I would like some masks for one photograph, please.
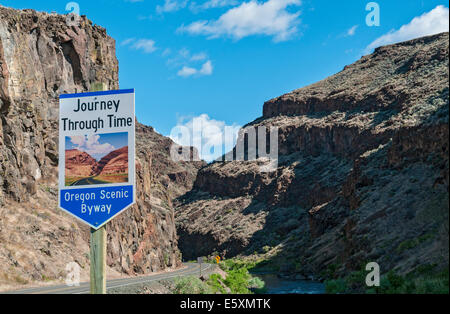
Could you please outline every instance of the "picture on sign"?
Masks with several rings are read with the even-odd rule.
[[[75,186],[104,184],[123,183],[127,183],[129,178],[128,173],[128,132],[120,132],[118,133],[96,134],[88,136],[87,135],[65,136],[65,186]]]

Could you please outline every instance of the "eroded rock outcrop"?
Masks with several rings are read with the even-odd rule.
[[[101,158],[97,164],[92,171],[92,175],[98,175],[102,174],[106,175],[111,174],[125,173],[128,169],[128,146],[126,146],[111,152],[105,156]]]
[[[278,266],[279,271],[294,276],[322,278],[327,269],[333,269],[336,275],[360,269],[361,265],[370,261],[377,261],[384,271],[395,269],[402,273],[410,272],[420,265],[448,266],[448,174],[449,170],[448,127],[449,92],[448,67],[449,57],[448,32],[375,49],[373,54],[365,56],[339,73],[317,83],[268,101],[264,105],[263,116],[246,126],[247,129],[262,126],[279,128],[279,157],[277,170],[267,173],[258,171],[260,161],[215,162],[200,170],[193,190],[178,200],[176,216],[180,250],[187,259],[216,252],[227,256],[261,254]]]
[[[58,96],[62,93],[82,92],[100,88],[112,90],[118,88],[118,64],[115,54],[115,42],[102,27],[95,25],[85,17],[81,16],[79,26],[66,26],[65,16],[37,12],[33,10],[15,10],[0,6],[0,244],[0,284],[26,283],[32,280],[64,279],[67,262],[76,261],[82,266],[82,280],[89,274],[88,255],[89,232],[88,228],[57,208],[58,118]],[[180,261],[173,215],[170,199],[190,189],[200,163],[174,164],[166,153],[173,142],[155,132],[152,128],[137,124],[137,204],[116,218],[107,226],[108,236],[108,262],[110,275],[143,273],[178,266]],[[102,170],[108,172],[120,171],[120,154],[106,163]],[[180,182],[170,178],[172,173],[186,173],[186,182]],[[90,163],[89,158],[75,153],[73,162]]]
[[[72,176],[90,176],[93,171],[92,169],[97,165],[97,161],[91,156],[88,153],[80,151],[76,149],[72,149],[70,150],[66,150],[65,155],[65,177]]]

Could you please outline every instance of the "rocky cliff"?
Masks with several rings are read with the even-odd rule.
[[[81,17],[79,26],[68,26],[65,22],[65,16],[42,13],[31,10],[15,10],[0,6],[0,244],[0,284],[26,283],[30,281],[65,278],[65,267],[68,262],[75,261],[81,265],[83,278],[89,273],[88,260],[88,228],[57,208],[58,118],[58,94],[88,91],[100,87],[112,90],[118,88],[118,64],[115,54],[115,42],[102,27],[95,25],[85,17]],[[171,198],[185,192],[191,186],[200,163],[174,164],[167,153],[172,141],[158,134],[150,127],[137,124],[137,204],[117,217],[107,226],[108,238],[108,262],[110,275],[124,273],[130,274],[147,272],[178,266],[180,262],[173,212],[170,202]],[[177,174],[184,174],[184,180],[178,180]]]
[[[91,169],[97,165],[97,161],[91,156],[88,153],[80,151],[76,149],[72,149],[70,150],[66,150],[65,155],[65,173],[66,177],[69,176],[90,176],[93,170]]]
[[[101,158],[92,171],[92,175],[103,174],[107,175],[108,174],[112,174],[123,173],[128,171],[128,146],[126,146],[113,151]]]
[[[259,161],[215,162],[200,170],[192,191],[177,200],[176,217],[180,249],[186,258],[219,253],[226,257],[251,255],[267,261],[275,270],[299,278],[310,277],[324,279],[328,269],[333,271],[333,276],[348,274],[371,261],[378,262],[383,272],[393,269],[401,273],[411,272],[421,266],[448,268],[448,206],[449,152],[448,147],[449,71],[449,34],[444,33],[380,48],[327,79],[268,101],[264,104],[263,116],[246,126],[246,130],[260,126],[279,127],[279,153],[278,166],[274,172],[259,172]]]

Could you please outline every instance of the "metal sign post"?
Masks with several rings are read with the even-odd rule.
[[[200,278],[202,275],[202,269],[203,257],[198,257],[197,260],[198,265],[199,263],[200,269]]]

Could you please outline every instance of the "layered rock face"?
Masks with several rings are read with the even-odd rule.
[[[82,276],[88,275],[89,229],[57,208],[58,118],[58,94],[89,91],[95,88],[118,89],[118,64],[115,54],[115,42],[102,27],[94,25],[85,17],[81,17],[79,26],[66,26],[65,16],[35,12],[31,10],[15,10],[0,6],[0,223],[0,284],[23,283],[36,280],[65,278],[65,265],[74,260],[82,266]],[[179,265],[180,261],[169,193],[177,195],[190,187],[199,165],[187,164],[174,164],[165,153],[172,142],[147,127],[137,124],[137,204],[117,217],[108,227],[108,256],[109,274],[127,273],[132,274],[159,270]],[[108,172],[120,171],[121,153],[107,161],[102,170]],[[90,165],[91,161],[87,156],[74,152],[74,162]],[[170,179],[169,173],[186,173],[186,183]],[[169,189],[159,187],[163,184],[170,185]],[[168,158],[162,161],[157,158]]]
[[[193,190],[178,200],[176,214],[180,250],[186,258],[217,253],[227,256],[260,254],[277,266],[279,271],[293,276],[322,278],[327,269],[337,270],[334,275],[360,269],[363,264],[371,261],[378,262],[384,273],[393,268],[404,274],[421,266],[448,267],[448,159],[449,57],[448,32],[376,49],[373,53],[346,67],[339,73],[315,84],[273,99],[264,104],[263,117],[246,126],[247,130],[260,126],[278,127],[279,160],[274,172],[261,172],[259,167],[263,160],[249,161],[215,162],[200,170]]]
[[[83,177],[102,175],[117,174],[126,173],[128,170],[128,146],[125,146],[109,153],[103,157],[97,162],[94,158],[87,153],[76,149],[66,150],[65,153],[65,166],[66,176],[79,176]]]
[[[91,156],[88,153],[80,151],[76,149],[72,149],[65,152],[65,176],[90,176],[93,171],[93,167],[97,166],[97,161]]]
[[[98,167],[92,172],[95,174],[114,174],[123,173],[128,171],[128,146],[116,150],[108,154],[101,159],[98,163]]]
[[[174,213],[172,205],[172,199],[179,196],[192,188],[198,169],[203,166],[205,162],[192,162],[176,163],[170,157],[170,148],[173,143],[170,139],[162,136],[154,131],[152,127],[137,123],[136,128],[136,183],[139,187],[137,191],[137,205],[121,214],[118,218],[111,221],[107,226],[109,240],[107,249],[108,259],[108,264],[127,273],[141,273],[161,270],[167,267],[175,267],[180,265],[181,259],[180,253],[177,247],[177,237],[174,219]],[[178,181],[171,178],[174,173],[182,173],[186,175],[186,181]]]

